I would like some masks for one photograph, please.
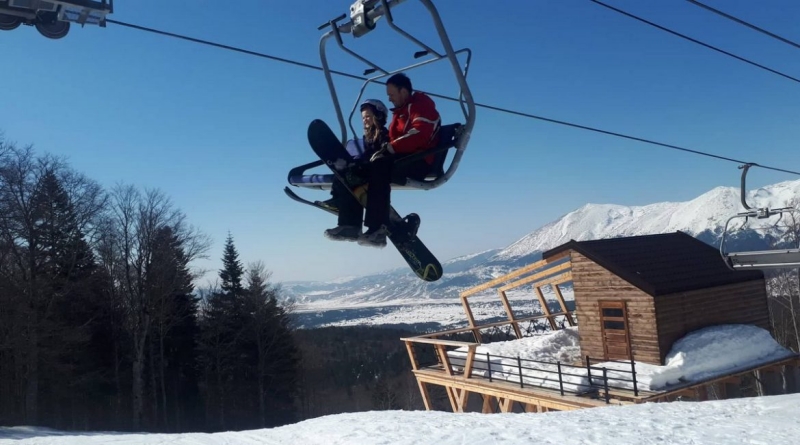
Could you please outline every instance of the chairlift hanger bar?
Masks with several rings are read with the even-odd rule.
[[[770,269],[796,267],[800,267],[800,248],[757,251],[748,251],[729,253],[725,252],[726,237],[731,220],[735,218],[745,218],[745,226],[750,218],[765,219],[775,215],[779,215],[778,224],[783,217],[784,213],[788,213],[793,221],[793,227],[797,227],[793,207],[788,207],[772,209],[768,207],[753,207],[747,203],[746,175],[751,167],[760,165],[753,163],[746,163],[738,167],[742,172],[740,186],[740,199],[743,206],[746,210],[730,217],[724,226],[719,248],[720,254],[727,267],[732,270],[753,269]]]
[[[405,68],[409,69],[429,62],[448,58],[459,85],[461,93],[458,100],[462,105],[466,103],[466,121],[456,147],[456,152],[445,174],[431,182],[418,182],[410,180],[408,184],[421,189],[430,189],[440,186],[454,174],[469,140],[475,120],[475,112],[476,106],[467,82],[456,55],[437,10],[430,0],[420,0],[430,13],[444,49],[444,55],[437,52],[395,25],[390,10],[406,0],[358,0],[350,6],[350,21],[339,25],[339,22],[348,16],[343,14],[318,28],[320,29],[331,28],[320,40],[320,59],[339,123],[342,144],[347,144],[348,132],[341,106],[332,77],[332,72],[328,63],[326,52],[326,43],[331,37],[335,37],[340,48],[373,68],[364,74],[380,70],[380,75],[366,82],[371,82],[378,78],[390,75],[403,70],[388,72],[345,47],[341,37],[341,33],[349,33],[358,38],[373,30],[378,19],[385,16],[392,29],[422,48],[414,57],[418,58],[429,54],[433,55],[433,59]]]

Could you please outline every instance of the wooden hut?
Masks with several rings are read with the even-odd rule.
[[[771,331],[764,275],[759,271],[732,271],[724,264],[717,249],[685,233],[674,233],[585,241],[571,241],[543,253],[543,259],[569,254],[572,272],[576,316],[580,327],[580,343],[582,354],[598,358],[632,360],[660,365],[676,340],[695,329],[722,324],[751,324]]]
[[[686,381],[658,390],[637,388],[634,362],[661,365],[677,340],[698,329],[723,324],[755,325],[772,333],[764,275],[759,271],[734,271],[727,268],[717,249],[682,232],[664,234],[569,242],[544,252],[541,260],[460,293],[468,325],[460,328],[403,338],[426,408],[431,409],[430,385],[444,387],[454,413],[467,410],[470,393],[482,397],[478,409],[485,413],[492,412],[567,410],[606,405],[666,401],[682,397],[705,400],[713,387],[717,398],[729,397],[748,375],[756,375],[757,386],[767,376],[783,375],[787,382],[795,380],[800,362],[798,354],[754,364],[746,369],[729,370],[698,381]],[[485,333],[503,329],[518,339],[524,336],[523,325],[542,321],[553,330],[576,322],[582,360],[574,363],[549,363],[548,377],[533,384],[523,378],[523,360],[517,356],[517,366],[501,368],[503,375],[492,374],[489,354],[476,349],[487,342]],[[469,298],[495,290],[508,319],[483,323],[475,320]],[[530,287],[541,305],[542,314],[519,318],[513,309],[506,292]],[[631,368],[626,384],[608,378],[603,362],[614,360]],[[564,390],[569,380],[562,377],[582,373],[592,377],[577,391]],[[560,287],[572,283],[575,310],[568,308]],[[558,304],[551,310],[542,290],[549,286]],[[793,391],[793,384],[785,385],[783,390]],[[430,347],[435,354],[420,354]],[[546,381],[558,385],[547,387]]]

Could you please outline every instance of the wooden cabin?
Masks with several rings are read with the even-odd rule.
[[[772,333],[765,280],[761,271],[732,271],[726,266],[717,249],[685,233],[676,233],[569,242],[544,252],[541,260],[459,293],[468,323],[467,327],[403,338],[426,408],[432,409],[429,385],[444,387],[454,413],[468,410],[470,394],[482,397],[477,409],[485,413],[494,412],[566,410],[609,405],[675,400],[681,396],[703,401],[713,392],[717,398],[726,398],[727,391],[738,392],[743,381],[755,381],[758,386],[765,376],[783,375],[795,381],[800,367],[800,355],[796,354],[697,381],[679,383],[660,390],[637,389],[634,362],[662,365],[676,340],[698,329],[723,324],[755,325]],[[477,353],[478,347],[491,343],[490,336],[503,329],[506,337],[521,339],[527,333],[523,326],[541,322],[552,330],[576,325],[581,357],[578,362],[544,364],[550,385],[525,383],[522,360],[517,356],[517,366],[488,365],[492,359],[486,352]],[[482,322],[475,319],[468,300],[495,290],[507,316],[507,320]],[[531,297],[538,299],[542,313],[524,317],[516,315],[507,293],[531,288]],[[611,361],[631,369],[632,388],[607,379],[605,367]],[[564,373],[589,375],[588,382],[573,392],[564,389],[571,383],[563,379]],[[566,303],[561,287],[572,283],[574,310]],[[545,301],[545,288],[551,289],[552,301]],[[502,374],[492,373],[492,367],[502,370]]]
[[[571,263],[576,316],[578,321],[582,354],[597,358],[630,360],[661,365],[676,340],[697,329],[720,324],[751,324],[771,331],[765,281],[761,271],[732,271],[724,264],[717,249],[683,232],[587,241],[572,241],[542,253],[544,261],[567,252]]]

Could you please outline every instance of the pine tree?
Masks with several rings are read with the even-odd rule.
[[[210,293],[203,311],[202,332],[199,344],[199,360],[203,376],[203,383],[209,418],[216,418],[215,429],[223,429],[232,427],[231,420],[236,418],[228,415],[232,405],[237,403],[236,387],[243,380],[238,371],[242,366],[241,338],[244,315],[244,289],[242,285],[243,269],[230,232],[226,240],[223,256],[223,268],[218,272],[221,281],[220,290]]]
[[[219,276],[222,281],[221,288],[231,300],[238,298],[243,297],[244,293],[244,289],[242,283],[242,279],[244,275],[243,267],[239,259],[238,253],[233,241],[232,235],[229,233],[225,243],[223,258],[223,269],[219,271]]]
[[[157,417],[163,428],[167,428],[171,425],[176,428],[181,411],[191,411],[192,406],[185,406],[185,400],[193,400],[197,395],[197,384],[193,366],[195,362],[195,338],[197,326],[197,301],[192,295],[193,289],[192,278],[182,243],[170,226],[164,226],[158,230],[154,243],[153,253],[146,276],[150,287],[149,292],[154,296],[152,334],[148,336],[154,356],[151,361],[151,381],[154,387],[150,391],[152,395],[153,417]]]
[[[40,253],[38,260],[45,299],[41,315],[43,333],[39,358],[42,380],[42,393],[50,396],[42,399],[48,404],[47,417],[63,419],[63,426],[69,427],[76,422],[74,408],[84,402],[100,382],[96,380],[98,363],[92,343],[94,332],[98,329],[99,319],[97,315],[102,312],[101,292],[96,279],[97,268],[94,256],[77,221],[76,209],[56,172],[52,170],[46,170],[39,182],[32,199],[35,229],[39,246],[35,251]]]
[[[259,261],[249,268],[247,277],[249,344],[248,355],[255,366],[255,385],[259,416],[256,426],[263,427],[276,426],[292,422],[295,417],[294,408],[298,382],[299,352],[291,331],[289,318],[285,309],[278,304],[278,289],[269,283],[269,274]]]

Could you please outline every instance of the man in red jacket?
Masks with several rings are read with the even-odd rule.
[[[395,158],[434,148],[438,143],[439,130],[441,121],[440,116],[432,99],[424,93],[414,91],[410,79],[401,72],[388,78],[386,89],[389,101],[394,105],[392,120],[389,127],[389,141],[383,144],[381,149],[371,157],[367,204],[364,224],[369,229],[358,238],[358,244],[382,247],[386,245],[387,228],[389,218],[391,183],[393,177],[406,177],[421,180],[430,172],[434,156],[428,156],[415,162],[397,167],[393,166]]]

